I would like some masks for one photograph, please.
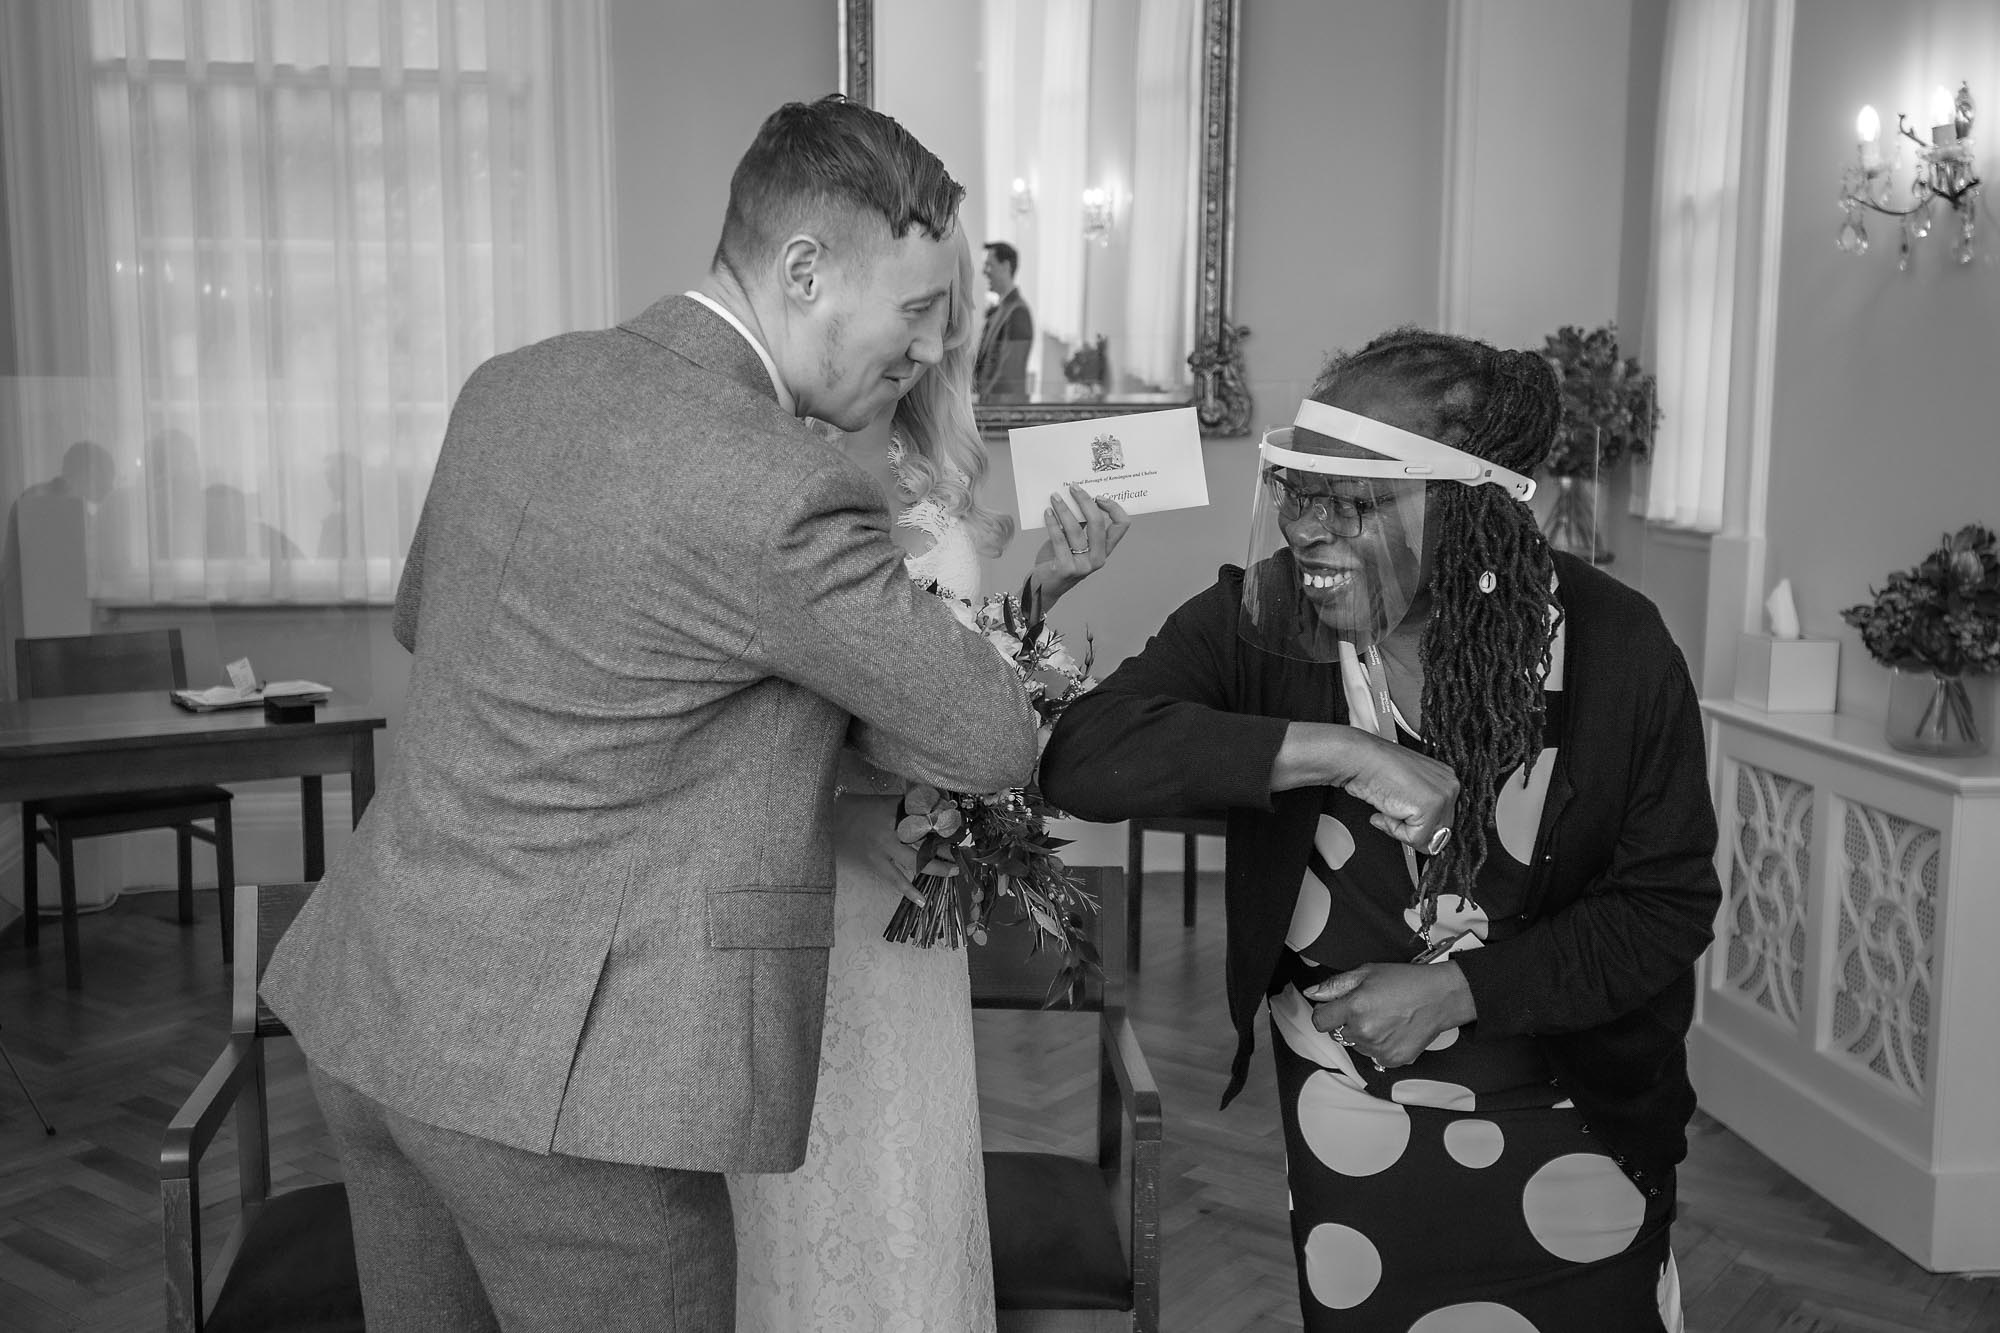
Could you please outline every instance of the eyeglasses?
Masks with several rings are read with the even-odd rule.
[[[1348,496],[1329,491],[1307,490],[1288,480],[1280,469],[1274,466],[1265,468],[1263,476],[1277,504],[1281,521],[1289,525],[1303,520],[1309,516],[1325,527],[1332,535],[1349,538],[1359,536],[1367,522],[1374,518],[1379,508],[1379,502],[1373,496]]]

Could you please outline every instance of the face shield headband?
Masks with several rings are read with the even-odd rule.
[[[1426,495],[1431,483],[1491,484],[1522,500],[1533,494],[1533,480],[1442,443],[1339,408],[1309,400],[1301,404],[1294,426],[1269,432],[1262,443],[1238,631],[1247,642],[1278,655],[1314,662],[1338,661],[1341,643],[1359,646],[1381,641],[1401,623],[1421,589]],[[1341,454],[1292,448],[1300,429],[1347,447]]]

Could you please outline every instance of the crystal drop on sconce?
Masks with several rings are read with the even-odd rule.
[[[1865,227],[1857,212],[1850,209],[1844,218],[1836,239],[1837,248],[1845,253],[1856,255],[1865,254],[1870,244]]]

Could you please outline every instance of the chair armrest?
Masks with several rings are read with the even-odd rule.
[[[1163,1144],[1163,1118],[1160,1094],[1128,1017],[1107,1015],[1102,1027],[1104,1063],[1111,1071],[1130,1124],[1130,1143],[1122,1147],[1116,1142],[1116,1118],[1106,1119],[1112,1108],[1100,1103],[1100,1165],[1117,1193],[1125,1196],[1126,1206],[1118,1216],[1120,1235],[1126,1248],[1132,1284],[1133,1328],[1158,1330],[1160,1291],[1160,1215],[1159,1182]]]
[[[1129,1019],[1121,1015],[1113,1021],[1108,1018],[1102,1026],[1104,1052],[1130,1116],[1135,1140],[1159,1141],[1162,1137],[1162,1105],[1159,1091]]]
[[[261,1059],[255,1038],[246,1034],[233,1035],[168,1125],[161,1149],[160,1172],[162,1180],[189,1178],[242,1092],[244,1083],[254,1075]]]

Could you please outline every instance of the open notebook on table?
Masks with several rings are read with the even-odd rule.
[[[326,702],[330,697],[330,688],[316,682],[304,680],[267,682],[260,688],[244,691],[230,684],[200,689],[180,689],[169,692],[173,702],[191,711],[202,712],[259,706],[267,701],[301,704]]]

